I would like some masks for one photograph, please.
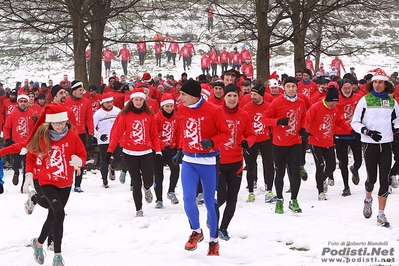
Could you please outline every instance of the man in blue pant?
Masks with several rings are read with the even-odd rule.
[[[218,217],[217,213],[218,209],[216,195],[218,180],[219,147],[228,141],[229,136],[231,135],[225,120],[221,114],[221,110],[216,106],[204,100],[201,94],[201,87],[198,82],[191,79],[184,83],[180,91],[180,96],[181,104],[178,111],[181,131],[179,150],[174,159],[174,164],[182,162],[181,177],[183,192],[184,209],[189,220],[191,228],[193,231],[188,241],[185,245],[185,249],[191,251],[197,249],[197,243],[204,239],[202,230],[199,221],[199,212],[196,202],[196,194],[198,182],[202,184],[205,205],[207,209],[207,216],[210,232],[210,236],[208,256],[219,256],[218,231]]]

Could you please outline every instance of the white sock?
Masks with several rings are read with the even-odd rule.
[[[219,239],[210,237],[210,242],[218,243],[217,242],[219,241],[217,240]]]
[[[201,228],[199,228],[195,230],[192,230],[197,233],[201,233],[202,232]]]
[[[380,216],[384,214],[384,210],[379,210],[378,212],[378,216]]]

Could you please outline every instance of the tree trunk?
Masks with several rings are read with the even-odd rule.
[[[256,64],[257,68],[256,71],[257,79],[260,79],[262,82],[262,84],[269,79],[270,71],[270,27],[268,26],[267,15],[267,7],[270,1],[259,0],[255,0],[256,9],[255,7],[256,12],[257,22],[258,38],[257,49]]]
[[[93,5],[92,10],[91,8],[93,18],[91,20],[91,39],[88,41],[91,45],[91,57],[90,64],[89,81],[90,85],[96,85],[101,86],[102,68],[102,54],[104,38],[105,25],[107,20],[106,18],[110,12],[110,4],[111,0],[104,1],[97,1],[97,4]],[[104,83],[108,84],[107,80],[103,80]],[[96,18],[103,18],[101,19],[94,19]]]

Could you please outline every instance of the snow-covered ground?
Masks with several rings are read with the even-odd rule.
[[[125,184],[119,183],[118,178],[114,181],[110,181],[110,189],[101,188],[102,181],[98,170],[85,173],[82,187],[85,192],[80,194],[72,192],[66,208],[67,215],[64,223],[63,254],[66,265],[191,265],[325,265],[398,265],[399,215],[398,208],[399,190],[394,190],[387,200],[386,216],[392,225],[390,229],[379,227],[376,222],[377,196],[374,192],[373,216],[368,220],[363,217],[364,182],[366,177],[364,164],[360,169],[361,183],[357,186],[350,183],[352,195],[348,197],[341,197],[343,186],[339,169],[334,173],[336,185],[329,188],[327,201],[318,201],[314,175],[315,169],[311,154],[307,153],[307,167],[309,179],[302,183],[298,199],[303,214],[294,214],[288,208],[289,194],[284,192],[285,202],[285,213],[280,215],[274,213],[275,204],[264,203],[264,193],[261,188],[263,182],[259,180],[255,203],[246,203],[247,195],[245,173],[243,178],[235,215],[228,229],[231,239],[227,241],[220,240],[220,257],[206,257],[210,232],[206,227],[206,210],[204,206],[199,206],[201,226],[204,231],[205,240],[198,244],[198,249],[194,251],[186,251],[183,247],[191,232],[183,207],[183,195],[180,180],[176,189],[180,203],[174,206],[164,197],[164,209],[154,209],[155,203],[143,203],[144,218],[136,218],[134,205],[129,187],[130,176]],[[28,196],[19,192],[20,186],[11,185],[12,171],[5,171],[5,192],[0,197],[0,265],[36,265],[32,257],[33,251],[29,245],[31,238],[38,236],[48,211],[38,206],[29,217],[22,207]],[[330,256],[335,252],[345,249],[359,250],[367,248],[367,253],[386,250],[386,256],[380,255],[358,256],[342,255]],[[353,260],[348,263],[330,262],[322,262],[322,258],[338,258]],[[396,259],[392,264],[370,261],[383,258]],[[53,253],[48,250],[44,265],[51,265]],[[164,183],[164,195],[168,185],[168,178]],[[287,176],[284,190],[288,189],[289,184]],[[374,246],[368,241],[383,243]],[[169,177],[169,170],[165,168],[165,175]],[[321,252],[329,249],[323,257]],[[347,242],[353,245],[347,247]]]

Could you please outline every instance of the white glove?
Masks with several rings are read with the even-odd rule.
[[[25,181],[23,185],[23,193],[28,193],[29,191],[28,187],[31,186],[33,189],[34,187],[33,178],[33,174],[30,172],[29,172],[25,174]]]
[[[26,155],[28,151],[27,150],[25,147],[23,147],[20,152],[19,155]]]
[[[83,162],[82,163],[82,159],[75,155],[72,155],[71,157],[71,161],[69,162],[70,166],[79,167],[81,167]]]

